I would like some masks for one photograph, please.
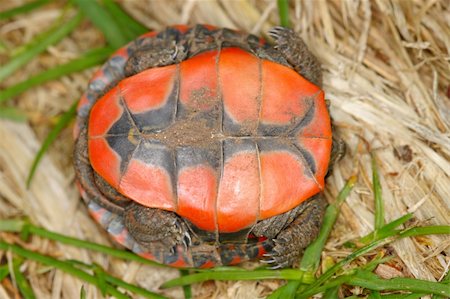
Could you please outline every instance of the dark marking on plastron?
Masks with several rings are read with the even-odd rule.
[[[258,148],[260,152],[280,151],[284,151],[289,152],[297,156],[297,152],[292,150],[292,141],[289,139],[285,138],[281,138],[275,139],[276,138],[272,138],[268,139],[258,139],[257,142]]]
[[[224,108],[223,123],[223,131],[225,135],[237,136],[238,137],[243,136],[247,136],[249,137],[256,134],[257,129],[258,125],[258,121],[257,120],[253,121],[244,121],[240,123],[235,122],[228,114]]]
[[[174,121],[174,112],[173,112],[176,108],[177,103],[177,99],[179,95],[179,80],[175,79],[171,91],[166,102],[163,106],[158,109],[152,110],[142,113],[137,113],[131,114],[137,126],[141,129],[144,134],[158,131],[163,129],[171,125]],[[177,75],[178,78],[178,72]]]
[[[290,127],[288,134],[292,136],[308,125],[313,120],[315,111],[315,103],[314,99],[308,98],[304,99],[308,104],[308,109],[305,114],[302,118],[294,119],[291,126]]]
[[[133,134],[137,134],[139,133],[135,127],[132,120],[131,119],[127,114],[125,111],[124,113],[122,113],[120,118],[113,124],[106,134],[106,136],[126,136],[131,133]]]
[[[260,123],[257,130],[258,135],[265,136],[271,136],[275,137],[285,135],[283,136],[287,136],[289,131],[290,127],[289,125],[282,125],[266,124]]]
[[[295,149],[299,152],[301,157],[305,160],[306,164],[305,167],[307,167],[313,176],[314,176],[317,170],[316,164],[314,158],[311,153],[302,147],[296,144],[294,144]]]
[[[147,164],[152,165],[159,166],[165,169],[171,176],[175,172],[173,160],[173,154],[171,150],[161,143],[149,140],[143,140],[139,145],[139,147],[134,151],[133,155],[133,159],[137,159]]]
[[[220,143],[216,141],[217,142],[212,143],[210,148],[187,147],[181,147],[176,149],[176,154],[177,164],[180,168],[193,166],[200,165],[210,165],[212,169],[217,169],[220,165]]]
[[[230,158],[235,154],[238,153],[247,152],[251,152],[256,154],[256,145],[253,139],[244,139],[236,138],[238,139],[229,138],[224,140],[223,144],[225,161]]]
[[[120,156],[121,160],[120,164],[120,168],[121,174],[125,170],[128,163],[130,159],[138,145],[140,140],[140,136],[130,136],[137,142],[131,142],[128,135],[122,135],[120,136],[106,136],[105,138],[109,146]]]

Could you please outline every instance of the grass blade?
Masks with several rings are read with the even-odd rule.
[[[441,282],[442,283],[448,285],[450,289],[450,272],[447,268],[447,272],[443,278]],[[445,297],[443,296],[436,295],[438,296],[434,296],[433,299],[445,299]]]
[[[108,11],[113,17],[124,31],[125,34],[129,40],[136,38],[136,37],[145,33],[149,31],[146,27],[134,19],[125,12],[118,4],[111,0],[102,0],[103,4]]]
[[[280,25],[284,27],[289,27],[289,1],[287,0],[277,0],[278,9],[279,13]]]
[[[52,80],[53,80],[72,73],[84,70],[101,63],[113,52],[112,48],[105,47],[92,50],[86,53],[82,56],[67,63],[42,72],[26,80],[8,88],[0,92],[0,103],[12,98],[25,91],[31,88]]]
[[[98,283],[98,279],[94,276],[89,274],[84,271],[74,267],[69,263],[47,256],[28,250],[16,245],[12,245],[2,241],[0,241],[0,250],[10,250],[15,254],[27,259],[35,261],[48,266],[56,268],[60,270],[96,286],[99,287]],[[106,285],[107,293],[119,299],[129,299],[129,297],[120,292],[112,286]]]
[[[428,294],[418,293],[412,293],[410,294],[395,294],[381,295],[380,298],[383,299],[419,299],[427,295]],[[372,299],[372,296],[371,298],[370,295],[368,299]],[[433,299],[437,298],[438,297],[434,296]]]
[[[319,265],[321,253],[325,243],[339,214],[341,204],[347,197],[356,182],[357,177],[351,176],[339,194],[336,201],[328,206],[325,213],[323,223],[318,236],[306,249],[302,258],[300,265],[300,270],[308,272],[311,277],[313,277]],[[291,281],[279,288],[271,295],[267,298],[273,299],[278,298],[294,298],[297,290],[301,283],[297,281]]]
[[[244,271],[240,270],[236,271],[215,271],[198,273],[185,276],[171,280],[161,285],[161,288],[171,288],[171,287],[188,285],[209,280],[250,280],[273,279],[277,279],[298,280],[303,281],[304,277],[304,272],[298,270],[292,269],[286,269],[282,270],[266,270]],[[307,281],[304,283],[309,283],[312,281]]]
[[[351,191],[357,179],[356,176],[352,176],[348,180],[343,188],[340,192],[338,196],[336,201],[328,206],[326,210],[323,223],[318,236],[306,249],[302,258],[300,266],[300,270],[307,271],[314,273],[316,272],[320,262],[320,256],[326,241],[335,223],[340,211],[340,207]]]
[[[2,265],[4,266],[0,266],[0,281],[1,281],[9,275],[10,273],[8,265]]]
[[[382,291],[396,290],[397,291],[409,291],[430,294],[430,293],[443,296],[450,297],[450,288],[442,283],[410,278],[398,277],[390,279],[382,279],[369,271],[359,270],[357,272],[347,283],[351,285],[363,287],[371,290]]]
[[[183,289],[184,297],[186,299],[191,299],[192,297],[192,290],[190,285],[185,285],[184,287],[183,285]],[[189,270],[184,270],[182,269],[178,272],[180,272],[180,276],[185,276],[189,275]]]
[[[385,222],[384,203],[382,197],[382,190],[379,177],[378,166],[376,162],[376,156],[372,153],[371,161],[372,167],[372,180],[374,196],[375,204],[375,220],[374,227],[376,232],[384,226]]]
[[[73,0],[73,1],[98,29],[102,31],[106,39],[111,46],[116,49],[120,47],[129,41],[129,40],[118,22],[116,22],[112,16],[105,10],[103,6],[99,4],[96,0],[92,1],[90,0]]]
[[[16,283],[19,290],[24,299],[35,299],[36,297],[33,291],[28,282],[23,274],[20,270],[20,266],[23,264],[17,259],[13,259],[12,263],[12,267]]]
[[[110,275],[105,272],[104,277],[106,281],[121,288],[126,290],[131,291],[136,294],[139,295],[143,296],[144,298],[157,299],[167,299],[164,296],[148,291],[144,289],[131,284],[127,283],[122,280],[117,278]]]
[[[27,189],[30,184],[39,163],[49,146],[50,146],[60,133],[70,122],[75,116],[76,114],[77,102],[75,102],[59,119],[55,126],[50,132],[42,144],[33,162],[28,175],[26,183]]]
[[[57,22],[57,23],[51,30],[47,32],[45,38],[44,38],[38,42],[35,42],[26,47],[26,50],[17,55],[7,63],[0,69],[0,81],[2,81],[31,60],[36,56],[47,49],[48,46],[55,44],[69,34],[80,22],[82,18],[80,12],[76,16],[61,25],[61,20]]]
[[[49,0],[35,0],[37,1],[30,2],[23,5],[6,11],[0,12],[0,20],[7,19],[12,17],[16,15],[26,13],[35,9],[49,2]]]
[[[22,111],[17,109],[18,108],[0,106],[0,118],[7,119],[19,122],[23,122],[27,120],[27,115],[23,112]]]
[[[131,252],[123,250],[119,250],[95,243],[86,241],[49,231],[43,228],[38,227],[21,220],[0,220],[0,231],[20,233],[27,235],[31,234],[51,240],[80,248],[82,248],[99,252],[118,258],[131,261],[136,261],[145,264],[156,266],[167,267],[139,256]]]
[[[325,292],[324,293],[322,299],[332,299],[339,298],[338,295],[339,290],[340,286],[337,286],[330,288]]]
[[[381,239],[387,237],[387,236],[392,234],[392,230],[393,231],[399,226],[403,224],[413,218],[414,215],[412,213],[408,213],[398,218],[383,226],[377,233],[377,239]],[[374,231],[359,239],[361,240],[357,241],[362,244],[367,244],[373,240],[375,240],[375,231]]]
[[[416,227],[410,228],[404,231],[400,232],[399,237],[403,238],[406,237],[411,237],[424,235],[439,234],[450,234],[450,226],[447,226],[443,225],[441,226],[434,226]]]

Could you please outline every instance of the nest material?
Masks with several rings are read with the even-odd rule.
[[[342,213],[324,252],[324,257],[339,258],[346,254],[342,243],[373,230],[374,207],[371,180],[370,152],[374,153],[379,165],[387,222],[412,211],[418,224],[450,224],[450,62],[450,3],[446,1],[390,1],[386,0],[366,1],[295,1],[291,2],[291,24],[301,35],[322,64],[324,71],[324,86],[336,127],[348,146],[347,155],[334,169],[328,180],[326,196],[332,202],[346,179],[353,174],[358,174],[358,183],[342,209]],[[72,151],[71,128],[67,129],[53,146],[41,163],[30,189],[26,189],[25,180],[32,161],[55,116],[68,108],[72,101],[80,97],[92,71],[86,71],[54,81],[28,91],[15,100],[15,105],[28,113],[30,122],[20,124],[0,119],[0,218],[27,216],[35,223],[51,230],[106,244],[110,242],[107,236],[90,218],[76,191],[71,163]],[[156,31],[170,24],[189,23],[208,23],[264,35],[270,27],[279,24],[275,1],[144,1],[137,0],[122,2],[128,13]],[[399,240],[386,248],[387,253],[397,256],[394,267],[384,266],[376,269],[381,277],[406,276],[436,281],[440,279],[450,263],[450,239],[448,235]],[[178,271],[122,262],[102,255],[34,238],[29,246],[36,250],[65,258],[73,258],[100,264],[115,275],[155,291],[163,281],[178,276]],[[100,33],[86,20],[76,31],[4,82],[1,87],[10,86],[43,69],[66,62],[88,49],[105,43]],[[54,4],[0,24],[0,37],[9,48],[20,46],[50,25],[61,13],[62,5]],[[39,298],[78,298],[82,282],[55,270],[43,273],[40,264],[27,262],[27,274]],[[194,295],[199,298],[262,298],[278,286],[278,281],[260,282],[210,282],[194,287]],[[18,1],[1,1],[0,11],[23,3]],[[96,298],[100,294],[92,287],[84,284],[89,298]],[[164,293],[177,299],[183,293],[178,289]],[[6,293],[0,284],[0,297]],[[0,64],[6,60],[0,55]]]

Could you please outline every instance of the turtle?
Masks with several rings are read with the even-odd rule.
[[[232,265],[258,258],[275,268],[291,266],[299,257],[302,251],[318,234],[326,205],[323,192],[330,161],[336,157],[330,116],[322,87],[322,74],[319,62],[308,49],[302,39],[290,28],[276,27],[268,31],[275,45],[252,34],[208,25],[177,25],[144,34],[115,52],[93,76],[78,105],[75,129],[74,165],[79,190],[91,214],[119,244],[148,259],[179,268],[207,268],[224,265]]]

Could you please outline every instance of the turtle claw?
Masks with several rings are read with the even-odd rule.
[[[266,260],[268,259],[264,259],[260,260],[261,263],[268,264],[272,264],[276,261],[274,259]]]
[[[275,40],[279,40],[281,36],[282,36],[285,31],[289,30],[291,30],[280,26],[276,26],[274,27],[268,31],[269,36],[270,36]]]

